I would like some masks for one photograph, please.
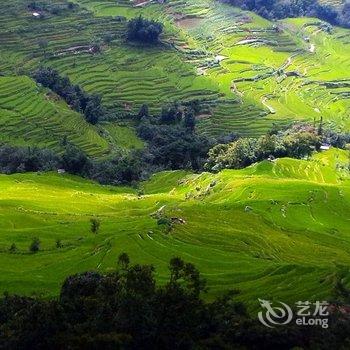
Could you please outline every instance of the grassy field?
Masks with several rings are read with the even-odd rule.
[[[144,195],[139,196],[136,189],[102,186],[72,176],[53,174],[32,174],[0,175],[0,272],[0,290],[28,294],[55,295],[63,279],[69,274],[86,270],[110,271],[115,268],[118,254],[126,250],[134,262],[155,264],[157,271],[157,279],[161,282],[166,278],[168,258],[177,255],[196,264],[210,283],[209,298],[231,288],[239,288],[242,292],[241,298],[254,308],[257,298],[277,298],[284,301],[309,300],[330,297],[336,273],[343,272],[347,282],[349,278],[350,250],[349,228],[350,192],[350,179],[348,169],[349,153],[334,149],[314,156],[311,160],[280,159],[275,162],[263,162],[239,171],[226,170],[216,174],[191,174],[180,171],[159,173],[141,185]],[[160,210],[162,215],[184,219],[184,223],[176,223],[170,233],[166,233],[151,215]],[[97,216],[101,221],[101,229],[97,235],[91,234],[89,219]],[[41,250],[35,254],[29,252],[28,248],[33,237],[41,239]],[[13,242],[19,250],[15,254],[7,251]],[[56,239],[62,240],[63,248],[56,248]]]
[[[165,4],[153,4],[140,8],[125,0],[111,1],[74,0],[80,6],[74,10],[65,10],[60,14],[47,14],[41,19],[35,18],[24,0],[16,0],[0,4],[0,76],[1,95],[0,100],[0,124],[6,126],[6,132],[1,137],[7,142],[18,144],[26,143],[57,148],[59,138],[64,135],[94,157],[103,156],[115,147],[128,149],[141,147],[130,122],[115,122],[100,133],[88,126],[59,102],[46,101],[45,92],[33,97],[36,107],[28,107],[23,99],[23,92],[27,89],[37,95],[35,84],[24,77],[40,65],[53,66],[89,92],[101,93],[104,104],[111,112],[121,117],[136,112],[143,103],[149,104],[151,112],[158,112],[163,104],[177,100],[184,101],[201,100],[202,111],[198,118],[198,131],[214,136],[231,132],[254,136],[264,133],[275,123],[283,125],[295,120],[318,120],[322,118],[337,128],[349,130],[349,51],[349,30],[334,27],[329,33],[319,20],[308,18],[270,22],[250,13],[210,0],[187,1],[175,0]],[[141,15],[164,22],[165,29],[161,44],[154,47],[143,47],[125,42],[126,20]],[[102,53],[97,55],[90,54],[87,49],[94,43],[101,43]],[[54,0],[49,3],[62,6],[67,4],[66,0]],[[113,40],[107,44],[102,39],[111,33]],[[67,127],[61,123],[63,115],[68,121]],[[48,45],[44,48],[38,44],[44,40]],[[119,138],[112,140],[112,134]]]

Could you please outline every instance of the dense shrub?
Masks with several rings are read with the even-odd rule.
[[[83,114],[87,122],[95,125],[106,113],[102,105],[101,97],[95,94],[91,95],[86,93],[80,86],[71,83],[68,77],[61,77],[57,71],[51,68],[40,67],[35,73],[33,77],[37,82],[50,89],[64,99],[71,108]]]
[[[0,146],[0,173],[4,173],[8,174],[22,172],[32,172],[56,170],[62,168],[69,173],[92,179],[104,184],[130,184],[141,179],[142,169],[141,157],[137,152],[133,152],[125,154],[115,155],[109,159],[101,161],[91,160],[78,148],[68,143],[64,148],[64,152],[60,155],[55,155],[51,150],[26,147]]]
[[[95,218],[91,218],[90,221],[90,229],[92,233],[97,234],[99,231],[101,223],[99,219]]]
[[[103,161],[97,161],[93,162],[91,167],[89,173],[88,177],[99,182],[103,184],[111,184],[115,185],[120,184],[133,184],[143,178],[143,175],[145,166],[142,162],[141,157],[141,152],[135,151],[130,153],[115,155],[110,159]]]
[[[99,161],[90,159],[80,150],[74,146],[68,145],[66,148],[61,161],[62,167],[68,172],[95,180],[103,184],[110,184],[114,185],[123,184],[132,184],[141,179],[142,171],[142,164],[140,159],[141,157],[137,151],[133,152],[117,154],[108,159]]]
[[[350,0],[346,0],[343,5],[340,11],[339,12],[338,18],[339,20],[339,24],[345,27],[350,27]]]
[[[30,252],[35,253],[39,251],[40,249],[40,242],[39,238],[35,237],[32,241],[29,247]]]
[[[204,164],[208,151],[213,143],[213,141],[202,135],[198,135],[195,131],[195,121],[193,108],[176,103],[162,108],[160,116],[153,118],[143,117],[137,129],[138,135],[148,143],[147,151],[144,155],[144,161],[157,167],[168,169],[187,169],[200,170]]]
[[[25,147],[14,147],[4,145],[6,146],[0,146],[0,172],[8,174],[12,173],[21,172],[47,171],[59,168],[60,157],[56,155],[50,150],[45,149],[43,150],[35,148]]]
[[[143,19],[140,15],[139,17],[132,19],[128,22],[127,35],[127,39],[130,41],[136,41],[144,43],[155,43],[159,41],[159,37],[163,30],[163,26],[161,23],[151,20]]]
[[[350,135],[336,132],[323,127],[321,122],[318,128],[307,124],[296,124],[286,130],[278,131],[274,131],[258,138],[240,138],[232,142],[217,145],[210,149],[208,159],[205,168],[209,170],[217,171],[226,168],[231,168],[236,169],[245,167],[255,162],[263,160],[272,157],[284,157],[301,158],[310,156],[312,152],[319,149],[322,143],[334,146],[340,148],[344,148],[346,144],[350,139]]]

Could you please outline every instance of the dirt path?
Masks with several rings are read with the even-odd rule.
[[[134,0],[133,2],[133,6],[136,7],[141,7],[147,5],[152,1],[148,0]]]
[[[322,32],[322,29],[319,29],[315,31],[311,34],[313,35],[316,35],[320,32]]]
[[[292,63],[293,56],[288,57],[287,59],[279,69],[284,70],[288,68]]]
[[[269,110],[271,114],[275,114],[276,113],[275,109],[266,103],[266,102],[268,99],[267,97],[263,97],[261,100],[261,103]]]
[[[230,89],[232,90],[230,91],[237,95],[241,98],[241,102],[242,104],[242,100],[244,93],[240,92],[237,87],[235,83],[233,82],[235,81],[232,81]]]

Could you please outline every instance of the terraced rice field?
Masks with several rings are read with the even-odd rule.
[[[145,145],[137,136],[134,130],[134,126],[124,122],[124,125],[117,125],[114,123],[108,122],[106,123],[102,123],[101,126],[102,133],[106,139],[110,141],[112,145],[116,148],[121,148],[125,150],[138,149],[142,149]]]
[[[50,147],[57,151],[61,151],[63,147],[62,142],[65,139],[73,143],[92,156],[101,156],[107,152],[109,147],[107,141],[100,136],[95,129],[84,120],[79,113],[74,112],[54,95],[43,89],[38,88],[36,84],[30,78],[23,76],[16,77],[0,77],[0,143],[7,143],[25,146],[32,146],[45,148]]]
[[[349,66],[350,62],[349,30],[334,28],[329,32],[318,19],[295,19],[272,23],[257,16],[211,0],[186,1],[175,0],[165,4],[153,4],[142,7],[135,7],[127,0],[109,1],[74,0],[81,6],[58,15],[46,14],[44,19],[34,18],[23,0],[16,0],[0,4],[0,74],[13,80],[12,86],[16,85],[17,77],[29,73],[41,64],[54,67],[90,92],[102,93],[104,105],[112,112],[125,120],[144,103],[148,103],[152,112],[158,112],[163,104],[177,100],[184,101],[201,100],[202,111],[198,118],[198,131],[212,135],[226,134],[232,131],[254,136],[264,133],[274,124],[286,124],[294,120],[317,120],[321,118],[339,128],[349,131]],[[126,20],[141,14],[146,17],[160,20],[166,25],[161,44],[155,47],[142,47],[125,42]],[[120,141],[99,136],[91,130],[84,136],[75,136],[73,127],[70,138],[78,144],[85,144],[85,150],[101,155],[108,149],[112,149]],[[93,56],[88,50],[93,43],[101,43],[103,53]],[[18,134],[18,139],[13,139],[14,144],[28,139],[28,134]],[[56,121],[48,128],[60,134],[65,134],[64,128],[58,131]],[[33,124],[27,127],[39,136],[43,131]],[[113,34],[113,40],[107,44],[102,41],[107,34]],[[39,47],[40,40],[47,40],[48,48]],[[20,88],[17,94],[14,90],[10,93],[21,101]],[[56,0],[51,2],[59,5],[66,4],[66,0]],[[44,114],[42,118],[51,123],[51,119]],[[13,125],[21,123],[20,117]],[[92,145],[99,145],[95,152]],[[79,128],[78,122],[71,122]],[[57,143],[53,137],[51,144]],[[132,147],[137,147],[138,140]]]
[[[200,131],[219,135],[224,130],[234,130],[249,135],[261,133],[275,123],[286,123],[296,119],[319,120],[321,117],[336,126],[349,129],[349,49],[348,30],[335,28],[329,32],[317,18],[288,20],[272,23],[257,16],[210,0],[190,1],[173,1],[160,9],[160,5],[148,5],[142,10],[138,8],[130,8],[130,4],[118,5],[111,1],[93,2],[86,0],[79,0],[79,3],[93,11],[98,16],[116,15],[118,11],[129,18],[141,13],[146,17],[159,18],[167,24],[168,31],[174,37],[168,38],[196,69],[197,73],[216,83],[222,96],[200,118]],[[164,20],[164,11],[167,16]]]
[[[275,162],[263,162],[239,171],[227,170],[217,174],[191,174],[179,171],[158,173],[142,185],[145,195],[137,196],[136,189],[102,186],[69,175],[44,174],[0,175],[0,222],[2,233],[0,237],[0,292],[6,291],[29,294],[56,295],[60,282],[69,274],[89,269],[108,271],[115,268],[117,255],[125,250],[135,262],[155,264],[160,283],[166,278],[168,259],[176,254],[196,264],[210,283],[209,298],[231,288],[239,288],[242,292],[241,298],[253,308],[258,297],[290,301],[328,298],[331,294],[336,274],[342,272],[349,276],[350,250],[349,230],[350,182],[348,169],[349,153],[344,151],[331,150],[317,155],[309,161],[286,159],[280,159]],[[184,219],[184,223],[175,223],[172,232],[166,233],[151,214],[157,212],[164,216]],[[28,246],[35,235],[41,239],[41,250],[35,254],[28,253]],[[101,221],[100,231],[96,236],[89,231],[89,219],[97,216]],[[18,246],[17,254],[7,250],[13,242]],[[62,240],[63,248],[56,248],[56,239]]]

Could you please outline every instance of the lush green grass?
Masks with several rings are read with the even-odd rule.
[[[218,174],[187,174],[183,172],[166,172],[157,174],[142,185],[145,195],[138,197],[135,189],[100,186],[73,176],[53,174],[22,174],[0,177],[0,267],[0,290],[28,294],[55,295],[64,277],[75,272],[89,269],[108,271],[115,268],[118,254],[126,250],[134,262],[155,264],[160,283],[167,277],[167,264],[170,257],[177,255],[196,264],[210,283],[209,297],[231,288],[239,288],[242,292],[241,298],[254,308],[258,297],[290,301],[326,298],[330,296],[336,273],[343,269],[349,276],[350,250],[350,231],[349,227],[350,193],[349,172],[342,167],[348,165],[349,153],[332,150],[318,155],[311,160],[278,159],[275,163],[263,162],[239,171],[226,170]],[[164,206],[165,215],[184,219],[186,224],[175,224],[173,231],[167,235],[150,215]],[[89,231],[89,219],[95,216],[101,220],[101,230],[96,236]],[[42,243],[40,253],[30,254],[28,248],[33,236],[39,237]],[[14,241],[19,249],[17,253],[11,253],[7,250]],[[56,248],[55,239],[61,239],[64,247]]]

